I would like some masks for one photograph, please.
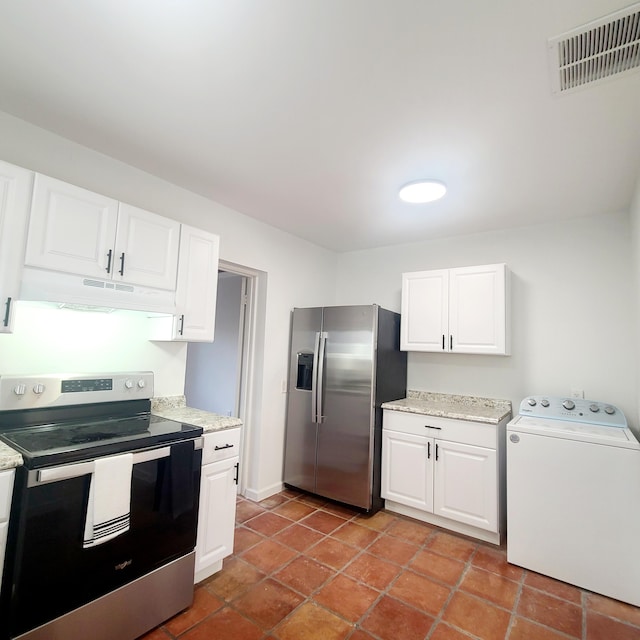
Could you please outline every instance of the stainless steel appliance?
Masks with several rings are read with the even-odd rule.
[[[295,308],[292,313],[291,345],[284,478],[285,484],[369,511],[379,510],[383,502],[380,496],[380,470],[382,415],[380,404],[406,396],[406,353],[399,350],[400,315],[375,305],[316,308]]]
[[[37,376],[0,376],[0,438],[23,455],[24,463],[16,473],[0,602],[0,637],[25,640],[114,640],[133,640],[191,604],[193,597],[194,558],[201,463],[200,428],[150,415],[150,399],[153,394],[153,373],[138,372],[117,374]],[[126,459],[131,480],[108,476],[101,481],[110,495],[119,481],[126,501],[122,521],[101,541],[87,540],[88,513],[93,514],[97,477],[116,459]]]

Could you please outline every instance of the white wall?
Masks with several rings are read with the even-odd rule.
[[[401,272],[505,262],[512,272],[512,355],[507,357],[446,354],[410,353],[408,357],[408,388],[510,399],[516,412],[521,398],[531,394],[567,395],[575,388],[583,389],[587,398],[609,402],[621,407],[631,423],[637,424],[634,300],[638,292],[633,279],[629,215],[614,214],[557,223],[471,235],[341,255],[338,259],[337,303],[378,303],[394,310],[400,309]]]
[[[634,299],[635,304],[633,317],[634,321],[636,344],[635,357],[636,355],[636,379],[637,383],[636,392],[636,399],[638,415],[640,416],[640,176],[639,174],[634,197],[630,209],[631,238],[633,262],[632,273],[633,271]]]
[[[211,343],[189,343],[187,350],[187,357],[185,387],[185,393],[188,406],[224,415],[237,416],[236,408],[238,388],[240,335],[240,315],[242,310],[243,276],[223,273],[218,276],[215,322],[215,340]]]
[[[265,274],[260,283],[259,302],[264,312],[262,325],[257,328],[256,374],[251,424],[246,427],[252,433],[250,454],[245,463],[248,467],[247,489],[256,497],[266,495],[281,483],[286,398],[279,385],[286,377],[291,307],[332,304],[335,296],[335,254],[292,236],[130,166],[0,112],[0,159],[58,178],[219,234],[221,259],[252,268]],[[121,327],[110,342],[87,343],[82,347],[67,349],[56,327],[41,318],[34,326],[30,323],[12,335],[0,335],[0,373],[24,372],[26,365],[39,370],[62,369],[81,371],[132,367],[129,354],[136,353],[146,367],[155,369],[157,395],[181,395],[184,391],[186,345],[159,345],[147,342],[134,326]],[[120,357],[114,355],[114,345],[121,345]],[[75,333],[64,339],[73,343]]]

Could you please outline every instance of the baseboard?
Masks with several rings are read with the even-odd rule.
[[[283,482],[278,482],[265,489],[258,490],[247,488],[245,490],[244,497],[253,501],[259,502],[269,497],[278,493],[284,489],[284,485]]]

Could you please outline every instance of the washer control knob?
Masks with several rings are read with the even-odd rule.
[[[546,408],[550,406],[550,403],[548,399],[542,399],[540,402],[541,406],[545,407]]]
[[[134,385],[133,381],[131,379],[127,379],[124,384],[126,389],[132,389]]]
[[[20,383],[15,386],[13,390],[15,395],[20,396],[24,395],[26,392],[26,386],[24,383]]]
[[[566,399],[562,404],[563,407],[567,410],[572,410],[575,408],[575,404],[572,400],[568,399]]]
[[[600,409],[600,407],[596,404],[594,403],[589,406],[590,411],[594,413],[598,413]]]
[[[33,392],[38,395],[42,394],[45,390],[45,386],[41,383],[38,383],[33,386]]]
[[[537,403],[535,399],[533,398],[529,398],[527,401],[530,406],[532,407],[536,406]]]
[[[141,389],[145,388],[146,384],[144,378],[143,380],[142,378],[138,380],[137,385],[139,389]]]
[[[615,408],[609,405],[607,406],[605,406],[604,409],[605,413],[609,415],[613,415],[615,412]]]

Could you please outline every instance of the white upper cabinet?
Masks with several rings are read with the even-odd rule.
[[[420,351],[507,355],[509,351],[508,305],[509,273],[505,264],[488,265],[441,270],[405,273],[402,277],[401,349],[409,351]]]
[[[118,201],[43,175],[37,174],[35,180],[25,260],[26,265],[108,279],[114,260],[114,242],[117,223]]]
[[[176,301],[178,318],[177,337],[184,340],[213,342],[214,334],[218,276],[219,248],[219,236],[182,224]]]
[[[113,278],[132,283],[162,289],[175,290],[180,240],[180,223],[148,211],[120,202],[119,208],[114,257],[115,265],[112,265]]]
[[[402,287],[401,340],[401,349],[406,350],[439,351],[445,350],[445,334],[448,334],[448,314],[449,270],[435,270],[421,272],[407,273],[403,274]]]
[[[35,180],[25,261],[26,265],[103,279],[109,279],[162,289],[175,290],[180,227],[177,222],[56,179],[37,174]]]
[[[213,342],[214,335],[218,277],[219,247],[219,236],[182,224],[181,233],[176,300],[177,315],[150,319],[150,339],[166,341]]]
[[[10,332],[12,328],[14,304],[19,294],[28,220],[34,172],[0,161],[0,333]]]

